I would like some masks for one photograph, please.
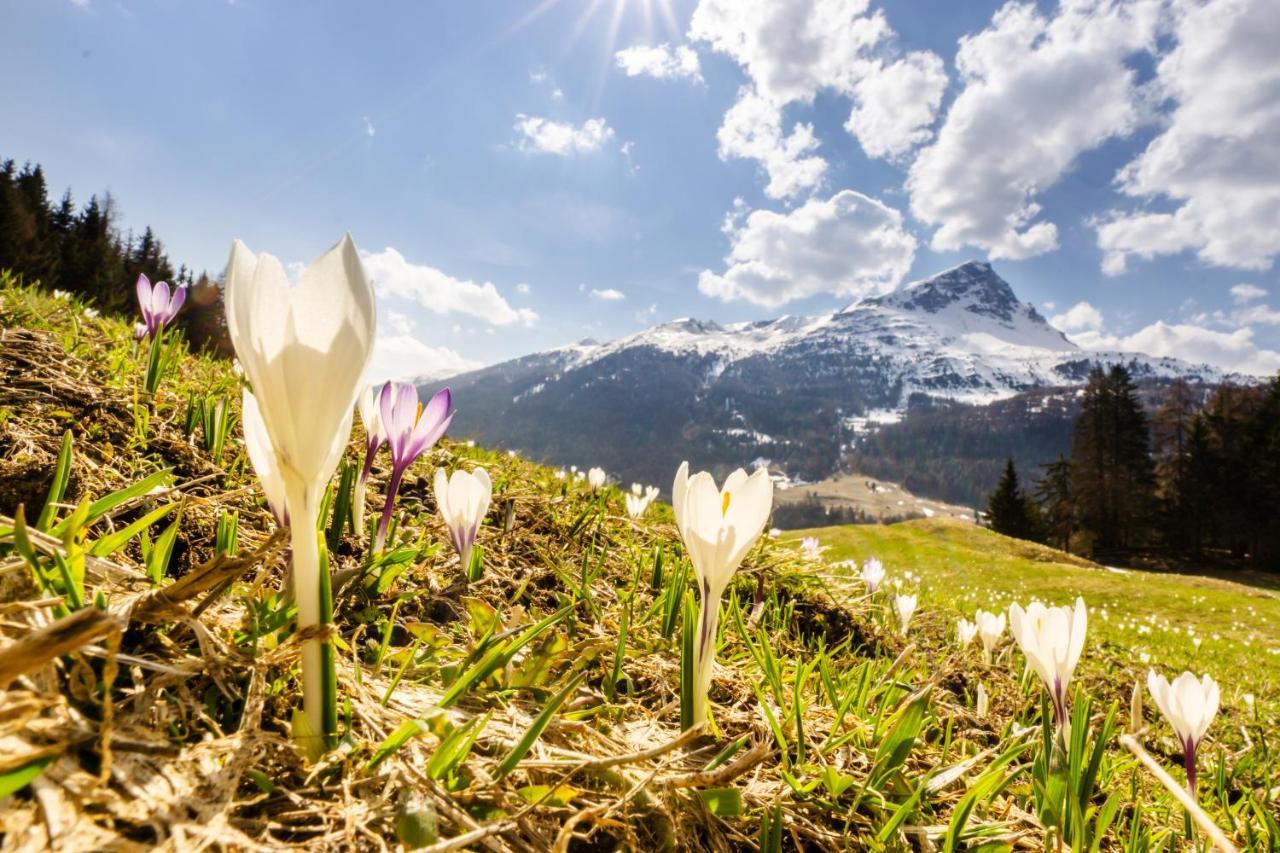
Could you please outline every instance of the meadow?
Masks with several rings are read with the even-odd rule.
[[[1179,780],[1181,749],[1148,696],[1133,720],[1132,686],[1148,669],[1209,671],[1223,686],[1223,706],[1200,753],[1200,806],[1239,848],[1280,850],[1277,732],[1280,608],[1272,591],[1217,580],[1116,571],[965,525],[934,521],[809,531],[825,550],[812,560],[790,535],[760,537],[723,596],[706,723],[690,722],[695,577],[670,506],[628,507],[630,490],[445,437],[404,471],[383,549],[370,544],[395,469],[379,456],[368,479],[368,525],[350,510],[366,441],[358,420],[318,514],[333,626],[299,630],[283,533],[255,478],[241,429],[240,377],[231,363],[190,353],[176,340],[158,365],[130,326],[4,276],[0,299],[0,825],[6,849],[199,848],[586,850],[712,849],[819,850],[1205,849],[1208,843],[1174,798],[1118,740],[1131,732]],[[1072,694],[1071,736],[1056,732],[1045,693],[1006,632],[991,664],[955,640],[955,618],[1036,598],[1062,605],[1081,594],[1089,605],[1088,637]],[[493,495],[466,563],[455,553],[431,472],[487,469]],[[298,725],[304,690],[302,648],[319,636],[332,646],[338,729],[323,750]],[[872,594],[842,560],[877,557],[887,568],[886,584]],[[919,590],[921,603],[904,628],[894,610],[894,593]]]

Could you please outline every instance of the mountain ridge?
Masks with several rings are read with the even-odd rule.
[[[1095,363],[1125,363],[1139,379],[1185,378],[1215,384],[1225,377],[1214,367],[1136,353],[1084,351],[1054,327],[986,262],[969,261],[884,295],[862,299],[832,313],[729,324],[682,317],[607,343],[582,342],[532,354],[447,379],[460,403],[454,431],[558,464],[601,465],[621,478],[654,481],[685,457],[705,466],[733,466],[766,461],[780,475],[817,480],[830,474],[873,420],[899,417],[917,395],[982,405],[1029,389],[1079,385]],[[429,391],[446,382],[420,382]],[[637,461],[636,447],[651,455]]]

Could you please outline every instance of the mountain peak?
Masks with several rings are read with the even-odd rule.
[[[1007,281],[1000,277],[988,262],[972,260],[925,279],[909,284],[900,291],[883,298],[885,303],[901,309],[935,314],[954,304],[966,311],[998,319],[1007,323],[1012,322],[1017,314],[1022,313],[1022,304]]]

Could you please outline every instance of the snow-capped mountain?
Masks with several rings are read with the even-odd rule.
[[[1223,377],[1212,367],[1133,353],[1083,352],[1026,302],[987,263],[969,262],[884,296],[864,299],[832,314],[726,325],[689,319],[675,320],[610,343],[586,341],[449,378],[460,409],[453,430],[559,464],[600,465],[621,477],[663,484],[682,458],[704,465],[748,463],[763,457],[794,476],[819,477],[830,472],[869,413],[892,418],[917,394],[971,402],[993,402],[1029,388],[1080,384],[1094,363],[1125,363],[1138,378],[1184,376],[1214,383]]]

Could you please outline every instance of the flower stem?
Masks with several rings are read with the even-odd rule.
[[[404,471],[400,466],[394,466],[388,487],[384,507],[379,524],[374,551],[381,551],[385,544],[391,517],[393,512],[395,501]]]
[[[357,480],[353,499],[355,528],[354,532],[358,539],[363,540],[364,535],[365,501],[367,482],[371,473],[373,462],[376,456],[376,449],[367,449],[362,469]]]
[[[294,596],[297,606],[297,627],[300,632],[311,630],[319,634],[302,642],[303,709],[311,730],[324,739],[315,752],[322,752],[334,730],[334,719],[336,715],[332,647],[324,633],[332,621],[332,605],[328,591],[327,568],[322,564],[319,535],[315,525],[316,511],[301,493],[287,498],[290,507],[300,508],[290,528]]]
[[[693,725],[706,723],[706,712],[710,691],[720,604],[718,596],[712,600],[709,589],[704,586],[702,592],[697,634],[695,641],[694,661],[696,684],[693,709]]]

